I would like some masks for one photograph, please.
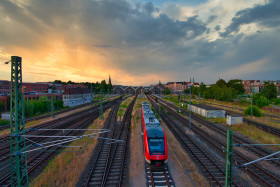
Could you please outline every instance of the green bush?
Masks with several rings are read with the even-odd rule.
[[[63,100],[56,100],[54,103],[55,109],[58,110],[63,108]]]
[[[4,125],[9,124],[9,121],[7,120],[0,119],[0,126]]]
[[[276,105],[280,105],[280,99],[278,98],[274,98],[270,100]]]
[[[264,107],[265,106],[269,105],[269,101],[266,97],[262,95],[262,96],[259,97],[255,102],[256,105],[260,108]]]
[[[254,106],[253,107],[253,116],[259,117],[262,116],[262,113],[261,113],[259,108]],[[251,115],[251,106],[248,106],[246,110],[245,109],[244,114],[249,115]]]

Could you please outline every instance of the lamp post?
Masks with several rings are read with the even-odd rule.
[[[160,113],[160,92],[161,92],[159,87],[159,120],[161,120]],[[160,84],[160,81],[159,82]]]
[[[185,91],[184,93],[185,87],[185,80],[183,83],[183,107],[184,109],[185,101]]]
[[[51,115],[53,119],[55,116],[55,111],[54,102],[53,89],[55,88],[52,88],[51,91]]]
[[[189,110],[189,133],[191,130],[191,85],[192,87],[191,82],[192,84],[191,79],[190,77],[190,86],[189,84],[190,92],[190,97]]]
[[[253,98],[254,92],[254,88],[251,88],[251,114],[249,115],[253,116]]]

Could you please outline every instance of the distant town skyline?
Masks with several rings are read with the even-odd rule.
[[[116,0],[50,1],[36,0],[24,1],[1,0],[0,5],[0,63],[0,80],[10,80],[10,66],[2,64],[14,55],[23,57],[23,82],[42,82],[58,80],[80,82],[99,82],[105,79],[107,83],[110,75],[114,85],[144,85],[156,84],[159,80],[164,83],[171,81],[188,81],[190,77],[194,77],[196,82],[210,84],[214,83],[220,78],[227,81],[231,79],[254,80],[279,80],[280,64],[280,0],[229,0],[225,1],[207,0],[159,0],[155,1],[141,0]]]

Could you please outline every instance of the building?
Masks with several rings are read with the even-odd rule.
[[[186,89],[189,87],[187,86],[191,84],[195,87],[199,87],[199,83],[193,82],[195,83],[186,82],[182,81],[184,82],[169,82],[164,86],[167,87],[172,91],[170,92],[177,93],[181,93]]]
[[[0,80],[0,96],[5,96],[9,95],[10,91],[10,81],[4,80]]]
[[[111,82],[110,73],[109,75],[109,79],[108,84],[113,84]]]
[[[75,88],[68,88],[64,91],[63,96],[63,103],[64,107],[71,107],[86,103],[90,102],[91,98],[91,96],[90,89],[86,88],[82,88],[79,87]]]
[[[242,83],[244,85],[245,91],[246,93],[251,94],[252,88],[254,91],[254,93],[258,93],[261,92],[262,89],[264,89],[265,82],[270,82],[274,84],[276,86],[278,94],[279,94],[280,84],[280,80],[268,81],[252,80],[246,80],[242,81]]]
[[[23,87],[24,93],[48,93],[48,90],[50,86],[50,84],[46,83],[23,83]],[[10,88],[11,84],[10,81],[4,80],[0,80],[0,96],[6,96],[10,94]]]

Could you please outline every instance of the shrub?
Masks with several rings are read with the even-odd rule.
[[[254,106],[253,107],[253,116],[259,117],[262,116],[262,113],[261,113],[259,108]],[[249,115],[251,115],[251,106],[248,106],[246,110],[245,109],[244,114]]]
[[[0,126],[3,125],[4,125],[11,123],[7,120],[0,119]]]
[[[280,99],[278,98],[275,98],[271,99],[272,103],[273,101],[275,105],[280,105]]]
[[[256,104],[259,108],[269,105],[269,103],[268,99],[264,96],[260,96],[255,102]]]

